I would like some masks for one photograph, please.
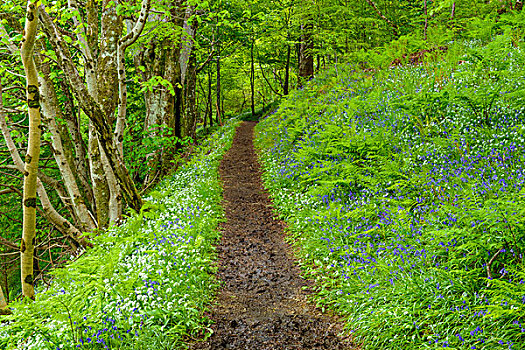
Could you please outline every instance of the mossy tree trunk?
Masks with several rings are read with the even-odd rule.
[[[138,54],[135,63],[138,67],[142,67],[142,79],[144,83],[160,78],[170,84],[156,84],[145,92],[145,100],[146,112],[144,128],[153,138],[161,129],[156,125],[164,125],[167,129],[165,136],[174,137],[178,140],[195,134],[196,118],[195,102],[196,76],[197,71],[194,50],[194,41],[197,28],[197,21],[191,21],[195,13],[195,9],[184,0],[178,0],[170,3],[169,20],[174,31],[169,35],[151,40],[144,50]],[[177,152],[183,143],[177,141],[175,145],[165,145],[146,155],[146,160],[149,165],[149,171],[144,180],[144,188],[149,188],[157,181],[171,168]]]
[[[48,63],[44,63],[39,65],[42,73],[39,77],[41,89],[45,99],[42,99],[42,118],[50,133],[55,159],[62,176],[63,182],[72,206],[74,216],[80,227],[83,232],[88,232],[92,231],[96,228],[96,224],[91,215],[82,195],[76,179],[73,166],[74,164],[67,155],[68,149],[64,147],[63,140],[68,140],[59,131],[60,121],[64,119],[59,104],[55,89],[50,75],[51,71]]]
[[[314,74],[314,62],[313,51],[314,47],[313,34],[313,24],[310,17],[308,17],[305,24],[301,24],[301,40],[299,52],[300,59],[299,60],[299,68],[298,72],[299,86],[301,86],[307,81],[313,78]]]
[[[1,285],[0,286],[0,315],[4,315],[9,314],[11,313],[9,309],[5,298],[3,292]]]
[[[79,26],[79,40],[85,61],[85,80],[79,73],[60,29],[42,5],[40,19],[49,42],[58,57],[57,62],[65,74],[66,80],[79,104],[92,123],[100,148],[101,158],[106,155],[108,166],[103,166],[109,180],[113,176],[115,181],[107,181],[110,192],[110,200],[116,201],[115,206],[120,207],[122,197],[134,211],[139,211],[143,203],[140,194],[132,180],[118,149],[112,128],[115,122],[115,111],[118,104],[118,79],[117,64],[116,60],[118,44],[122,31],[122,18],[116,14],[116,5],[112,2],[104,1],[101,6],[105,7],[100,22],[100,44],[97,45],[96,38],[91,38],[89,34],[83,35],[83,28],[97,28],[97,16],[87,16],[89,22],[83,26]],[[86,11],[96,13],[95,8],[100,4],[89,1]],[[69,7],[77,10],[78,4],[70,0]],[[75,16],[74,20],[82,24],[83,17]],[[93,6],[93,11],[88,7]]]

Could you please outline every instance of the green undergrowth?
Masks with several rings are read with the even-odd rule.
[[[461,56],[413,66],[402,66],[370,73],[350,65],[341,65],[324,73],[282,102],[278,111],[260,122],[256,129],[256,144],[264,170],[264,181],[281,217],[289,223],[289,238],[299,249],[298,256],[305,275],[316,280],[317,292],[315,300],[319,307],[335,309],[346,318],[348,327],[365,349],[525,349],[525,159],[524,49],[504,37],[498,37],[483,48],[477,43],[456,44],[448,50]]]
[[[245,121],[257,121],[261,119],[263,117],[270,111],[274,110],[278,107],[280,100],[281,99],[278,99],[266,105],[259,107],[255,109],[255,114],[252,115],[251,111],[250,110],[244,111],[238,115],[238,119]]]
[[[3,318],[0,327],[0,349],[173,349],[182,348],[186,339],[209,336],[208,321],[203,315],[218,285],[214,275],[215,243],[219,237],[218,224],[224,218],[221,205],[222,191],[217,169],[222,156],[230,147],[238,120],[231,120],[196,147],[190,159],[171,176],[165,179],[145,198],[146,202],[140,214],[130,216],[122,226],[113,228],[92,238],[94,247],[63,267],[54,271],[50,288],[39,287],[35,302],[21,302],[10,304],[14,315]]]

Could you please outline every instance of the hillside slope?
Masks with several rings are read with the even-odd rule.
[[[415,349],[445,347],[460,349],[525,349],[525,276],[523,258],[525,251],[525,187],[525,154],[524,55],[521,49],[494,43],[486,47],[465,49],[467,56],[415,66],[399,67],[373,73],[365,73],[350,66],[340,66],[327,72],[287,99],[280,108],[257,126],[257,144],[265,170],[265,182],[281,215],[290,225],[290,239],[298,246],[304,274],[318,282],[317,304],[335,309],[346,316],[347,324],[366,349]]]

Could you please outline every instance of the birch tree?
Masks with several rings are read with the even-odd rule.
[[[81,16],[76,1],[70,0],[67,5],[75,14],[74,18],[77,28],[76,40],[81,44],[79,48],[83,54],[85,70],[85,82],[74,62],[70,49],[67,45],[66,34],[53,19],[43,6],[41,6],[41,20],[43,29],[57,57],[58,66],[65,74],[66,81],[74,96],[79,102],[80,106],[91,122],[90,145],[92,176],[97,204],[99,223],[105,226],[108,220],[117,219],[102,211],[121,207],[119,201],[122,197],[130,207],[138,211],[142,205],[141,196],[131,178],[119,151],[119,147],[112,128],[115,122],[115,112],[118,102],[118,91],[113,87],[118,86],[118,64],[117,60],[118,44],[122,31],[122,19],[116,12],[116,3],[104,0],[102,3],[87,1],[85,10],[88,16]],[[109,187],[109,194],[104,190]],[[98,13],[102,13],[99,21]],[[110,206],[108,201],[114,201]]]
[[[121,24],[123,18],[117,15],[116,8],[108,0],[103,6],[100,2],[87,1],[87,16],[80,15],[76,1],[70,0],[66,7],[75,14],[70,21],[61,21],[59,8],[64,3],[53,3],[47,7],[31,1],[26,20],[22,56],[15,39],[24,31],[19,24],[17,11],[0,13],[0,67],[9,76],[8,83],[15,85],[3,89],[0,80],[0,128],[13,164],[0,163],[0,168],[20,171],[24,180],[24,217],[29,217],[39,211],[71,244],[71,252],[75,252],[80,246],[90,246],[84,235],[98,228],[103,228],[118,220],[122,212],[122,198],[136,209],[140,208],[141,198],[132,181],[126,182],[126,171],[122,152],[118,152],[122,139],[122,127],[120,135],[111,130],[117,119],[115,111],[119,100],[118,91],[113,87],[118,86],[118,63],[116,59],[117,47],[125,56],[125,51],[141,33],[150,7],[150,1],[144,1],[141,12],[131,33],[124,35]],[[9,107],[4,105],[2,91],[16,92],[17,82],[24,78],[15,64],[26,69],[28,102],[31,122],[29,132],[28,152],[23,161],[19,151],[26,142],[24,125],[15,123],[10,117],[22,111],[17,99],[9,98]],[[20,245],[24,295],[31,298],[33,294],[32,287],[35,277],[31,270],[33,259],[29,257],[34,251],[35,240],[31,233],[31,220],[24,220],[23,238]],[[50,142],[42,144],[47,151],[46,162],[50,161],[49,154],[50,149],[60,175],[58,180],[37,169],[38,159],[34,152],[40,147],[40,133],[43,128]],[[87,138],[82,135],[85,126],[81,120],[82,112],[91,117],[91,133]],[[47,37],[36,39],[38,18]],[[57,210],[57,198],[63,203],[62,210]],[[39,128],[36,122],[36,111],[42,124]],[[23,134],[21,139],[13,140],[13,135]],[[120,126],[126,110],[122,109]],[[123,37],[117,46],[114,39]],[[55,190],[59,196],[48,192]],[[55,242],[62,242],[61,236]],[[76,27],[68,27],[72,22]],[[36,201],[36,193],[41,201]],[[97,187],[98,182],[104,186]],[[10,192],[17,193],[16,188]]]
[[[38,84],[38,74],[33,57],[38,24],[38,10],[37,1],[28,1],[26,19],[21,51],[22,60],[24,67],[26,78],[26,94],[29,113],[29,137],[27,153],[25,159],[25,165],[23,195],[23,231],[20,250],[21,254],[21,271],[22,293],[27,298],[34,299],[33,272],[33,261],[35,241],[36,223],[36,193],[38,165],[40,153],[41,122],[40,109],[40,94]]]
[[[46,219],[53,224],[56,229],[70,240],[75,249],[81,246],[88,246],[89,242],[82,236],[82,232],[56,210],[50,199],[46,189],[41,179],[46,177],[40,172],[36,182],[36,188],[42,208],[42,212]],[[24,163],[13,139],[9,128],[7,124],[4,109],[2,89],[2,84],[0,80],[0,128],[13,162],[15,170],[19,171],[21,174],[25,174]]]

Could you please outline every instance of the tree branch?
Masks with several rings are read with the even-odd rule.
[[[135,210],[139,211],[143,203],[139,193],[131,178],[118,149],[118,145],[115,141],[111,126],[108,122],[106,114],[102,107],[88,90],[78,72],[63,41],[61,40],[62,36],[58,31],[55,24],[42,5],[42,9],[40,17],[44,31],[56,54],[61,67],[64,71],[66,78],[82,108],[91,121],[99,136],[100,144],[108,159],[110,165],[118,179],[122,194],[126,202]]]
[[[264,73],[264,68],[263,70],[261,62],[259,59],[259,66],[263,77],[266,82],[272,91],[279,96],[281,97],[284,96],[273,88],[273,87],[266,77]]]
[[[212,50],[209,55],[207,59],[197,68],[196,69],[196,74],[199,74],[206,66],[212,59],[214,57],[215,51],[216,50]]]
[[[87,35],[85,29],[84,23],[80,23],[78,16],[73,16],[73,22],[75,26],[78,31],[76,35],[77,39],[81,44],[84,50],[80,50],[84,55],[88,62],[93,62],[93,55],[90,47],[86,39]],[[68,6],[72,11],[74,13],[79,13],[79,9],[75,0],[68,0]]]
[[[6,184],[0,184],[0,187],[6,187],[6,189],[2,190],[0,190],[0,195],[15,193],[22,197],[23,196],[21,191],[17,188],[13,186]]]
[[[5,42],[7,42],[7,47],[12,55],[18,55],[19,50],[17,46],[12,42],[10,37],[7,31],[4,26],[0,23],[0,38],[5,38]]]
[[[486,265],[487,275],[489,279],[493,279],[492,273],[491,270],[492,265],[495,260],[502,252],[504,248],[501,248],[494,254]]]
[[[393,32],[394,36],[398,37],[398,26],[384,15],[378,8],[375,3],[371,0],[366,0],[369,5],[373,7],[377,14],[384,20],[393,28]]]

